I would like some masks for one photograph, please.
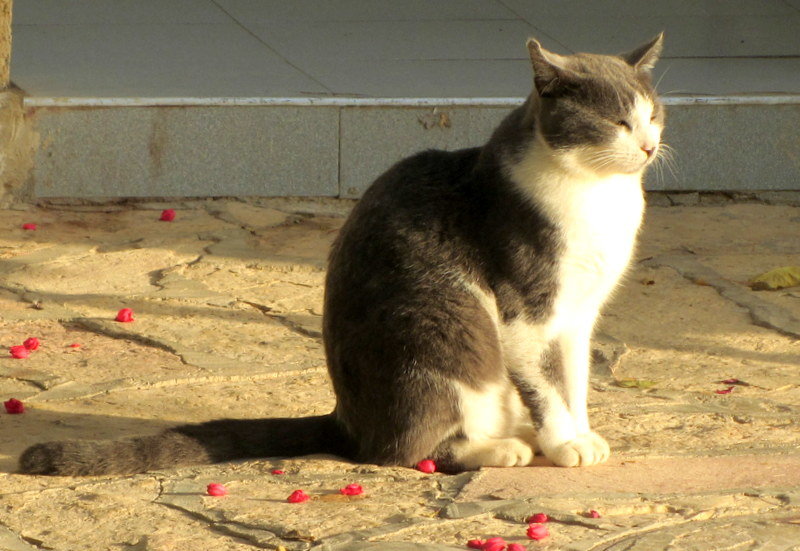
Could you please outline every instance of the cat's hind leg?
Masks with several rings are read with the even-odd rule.
[[[533,461],[534,451],[530,444],[519,438],[514,437],[502,438],[470,439],[463,437],[457,437],[445,443],[436,453],[437,464],[445,471],[477,470],[482,467],[502,467],[527,466]]]
[[[499,382],[483,384],[477,389],[463,383],[454,382],[460,416],[460,429],[456,436],[445,441],[436,452],[442,464],[450,466],[450,470],[474,470],[483,467],[508,467],[529,465],[533,459],[535,452],[531,442],[517,436],[519,427],[527,418],[527,413],[515,389],[510,381],[504,379]]]

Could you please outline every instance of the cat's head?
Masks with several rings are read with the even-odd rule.
[[[545,50],[535,38],[527,41],[534,72],[534,90],[531,105],[539,135],[555,154],[560,156],[566,161],[597,173],[635,173],[642,170],[658,156],[664,118],[664,110],[651,83],[650,73],[662,50],[663,34],[629,53],[618,56],[579,54],[564,56]]]

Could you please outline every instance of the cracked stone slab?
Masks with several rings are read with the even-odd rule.
[[[30,544],[24,540],[17,534],[5,526],[0,525],[0,548],[6,551],[37,551],[42,548],[38,545],[34,545]]]
[[[561,494],[567,489],[572,494],[654,493],[664,494],[739,490],[751,491],[773,487],[800,488],[800,455],[777,456],[771,455],[738,456],[628,459],[611,458],[607,463],[584,469],[567,469],[549,466],[518,469],[484,469],[481,475],[467,485],[459,497],[459,501],[473,501],[486,496],[502,499],[536,496],[551,496]]]
[[[424,475],[410,469],[386,469],[370,472],[361,466],[310,457],[294,470],[290,461],[285,468],[287,475],[269,476],[244,476],[234,472],[225,477],[208,478],[200,477],[166,483],[158,501],[188,512],[196,518],[203,518],[215,525],[222,525],[226,531],[252,541],[258,546],[283,545],[288,549],[306,549],[317,543],[324,543],[331,549],[433,521],[439,506],[438,476]],[[230,493],[223,498],[215,498],[204,495],[206,485],[211,481],[224,483]],[[299,487],[312,496],[311,501],[299,504],[287,503],[286,498]],[[337,490],[355,481],[366,489],[362,496],[343,496]]]
[[[653,525],[636,528],[600,538],[593,538],[570,543],[565,549],[572,551],[650,551],[657,549],[679,548],[688,551],[703,551],[711,549],[721,549],[785,550],[790,551],[797,548],[797,543],[800,539],[800,527],[797,523],[798,516],[795,512],[790,514],[740,516],[728,518],[681,522],[675,524]]]
[[[72,551],[96,551],[100,549],[120,549],[194,551],[198,549],[213,549],[223,551],[244,551],[253,548],[240,540],[210,530],[207,523],[187,517],[184,513],[171,510],[156,501],[159,493],[159,482],[150,476],[126,478],[119,480],[86,480],[64,485],[64,479],[59,480],[60,486],[39,491],[5,492],[2,497],[4,512],[3,523],[11,534],[7,537],[0,528],[0,545],[5,549],[28,551],[32,549],[68,549]],[[13,541],[14,534],[23,541],[36,542],[30,547],[5,547],[6,541]],[[14,481],[7,477],[3,482],[6,487]]]
[[[671,267],[637,264],[604,312],[593,348],[593,376],[589,405],[593,426],[610,441],[620,476],[609,478],[595,468],[560,472],[559,476],[590,477],[552,481],[547,466],[507,470],[507,487],[488,488],[483,495],[470,495],[490,470],[453,478],[316,457],[258,460],[187,469],[166,469],[153,475],[86,479],[27,477],[12,474],[18,454],[29,444],[50,439],[123,437],[154,433],[176,424],[226,417],[298,416],[327,413],[335,406],[319,337],[327,249],[339,230],[349,203],[311,205],[304,215],[280,206],[291,202],[253,200],[185,202],[178,204],[87,206],[2,213],[8,230],[0,235],[0,272],[33,275],[0,284],[0,344],[8,346],[30,336],[40,336],[43,346],[27,360],[0,359],[0,392],[22,398],[29,405],[25,415],[0,416],[0,524],[9,530],[1,535],[37,548],[151,551],[242,550],[311,545],[303,539],[270,539],[270,528],[314,536],[319,549],[463,549],[468,539],[499,536],[532,549],[660,549],[663,544],[705,551],[728,549],[790,549],[800,514],[800,490],[795,482],[774,480],[776,487],[763,487],[775,473],[748,487],[746,478],[762,472],[739,458],[762,458],[788,477],[797,469],[777,462],[796,457],[800,444],[796,415],[800,404],[797,339],[751,323],[750,312],[708,285],[697,285]],[[689,256],[737,286],[748,272],[798,257],[800,208],[734,204],[710,207],[648,208],[639,257]],[[336,488],[352,481],[380,488],[381,511],[373,515],[364,501],[341,502]],[[278,515],[289,506],[267,492],[291,492],[295,482],[327,497],[291,510],[301,519]],[[524,537],[528,515],[544,511],[552,517],[550,539],[536,544]],[[224,482],[257,498],[213,500],[203,495],[205,481]],[[181,509],[159,501],[165,489],[187,481],[197,481]],[[97,270],[117,270],[93,290],[80,260],[92,258]],[[711,489],[668,493],[669,482],[691,486],[692,471]],[[652,389],[622,388],[614,383],[621,378],[653,380]],[[112,322],[118,308],[133,307],[137,321],[130,325]],[[126,282],[117,259],[143,260]],[[715,394],[731,376],[748,382],[726,395]],[[797,297],[753,294],[796,313],[786,302]],[[157,222],[160,208],[178,208],[175,223]],[[719,460],[719,469],[694,470],[697,461]],[[40,222],[37,233],[18,230],[22,221]],[[278,466],[290,474],[280,482],[269,472]],[[600,520],[584,517],[587,508],[600,510]],[[668,463],[661,473],[642,467]],[[639,465],[641,476],[626,476]]]
[[[714,270],[702,264],[690,255],[666,255],[650,259],[647,264],[653,266],[667,266],[676,270],[687,279],[698,284],[709,285],[715,289],[725,298],[748,310],[755,324],[779,331],[785,334],[800,338],[800,321],[789,312],[778,306],[763,300],[750,290],[732,282],[724,278]]]
[[[285,212],[270,208],[261,207],[241,202],[222,202],[211,205],[207,208],[208,212],[219,219],[229,223],[253,229],[271,227],[279,225],[285,222],[291,215]]]

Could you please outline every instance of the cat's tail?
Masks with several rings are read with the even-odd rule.
[[[346,457],[353,454],[354,447],[333,414],[312,417],[241,420],[220,420],[171,428],[156,435],[116,440],[99,440],[91,441],[73,440],[49,442],[33,445],[23,452],[19,461],[20,473],[71,476],[117,474],[131,474],[184,465],[208,464],[238,459],[299,456],[315,453],[329,453]]]

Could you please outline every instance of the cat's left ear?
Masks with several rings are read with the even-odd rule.
[[[664,33],[661,32],[649,42],[641,46],[630,52],[623,54],[620,56],[631,66],[640,71],[649,72],[653,69],[661,54],[663,47],[663,41]]]

